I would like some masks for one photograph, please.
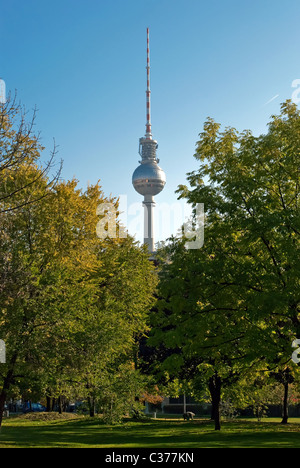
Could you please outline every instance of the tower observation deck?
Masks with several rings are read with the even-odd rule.
[[[146,102],[146,131],[145,136],[139,139],[139,153],[141,157],[140,164],[135,170],[132,177],[132,182],[135,189],[139,194],[144,196],[143,204],[144,206],[144,242],[148,247],[149,253],[154,253],[154,240],[153,211],[155,205],[154,196],[159,194],[164,188],[166,181],[166,177],[164,172],[158,165],[158,161],[156,154],[158,146],[157,141],[153,139],[151,127],[151,108],[150,73],[150,61],[149,38],[149,28],[147,28],[147,79]]]

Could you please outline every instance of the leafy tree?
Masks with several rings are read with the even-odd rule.
[[[300,334],[299,309],[299,240],[300,224],[298,200],[299,194],[300,115],[295,105],[288,101],[282,105],[281,115],[272,117],[267,134],[254,137],[250,131],[238,132],[232,128],[227,128],[222,132],[219,124],[208,118],[197,144],[195,158],[201,162],[199,169],[187,175],[189,186],[183,185],[178,188],[179,197],[186,199],[196,209],[197,203],[205,203],[205,242],[202,249],[186,250],[183,241],[176,241],[169,247],[169,261],[163,266],[159,291],[160,299],[158,305],[160,312],[153,320],[155,331],[152,343],[164,343],[167,348],[173,349],[172,355],[165,360],[164,367],[172,369],[174,374],[185,369],[192,363],[198,372],[206,376],[218,419],[218,410],[222,387],[233,384],[246,374],[291,368],[291,343]],[[216,430],[221,427],[216,421]],[[294,365],[293,372],[298,372]]]
[[[218,287],[217,282],[221,273],[219,266],[214,272],[215,265],[209,258],[210,252],[207,243],[202,251],[187,251],[180,240],[171,246],[170,261],[162,266],[158,291],[159,297],[157,305],[158,312],[154,313],[152,317],[153,330],[149,342],[153,346],[160,346],[162,342],[167,351],[160,370],[167,373],[172,378],[178,378],[182,381],[191,379],[194,383],[194,391],[199,395],[211,394],[212,405],[212,416],[215,421],[215,429],[220,430],[220,403],[223,390],[236,383],[245,369],[251,362],[251,357],[245,352],[247,329],[242,322],[240,314],[243,309],[243,304],[232,306],[233,298],[229,291]]]
[[[108,243],[106,249],[99,254],[100,262],[93,275],[93,280],[96,285],[95,301],[94,308],[89,310],[89,319],[85,324],[82,332],[76,333],[74,337],[73,361],[76,382],[80,384],[81,393],[89,402],[90,415],[94,415],[94,410],[103,399],[103,394],[109,394],[111,386],[115,388],[117,384],[114,375],[119,375],[120,369],[135,362],[135,344],[137,339],[148,331],[148,313],[154,300],[153,295],[157,280],[153,267],[144,249],[138,248],[130,237],[119,240],[117,246]],[[112,397],[110,405],[112,414],[116,415],[115,407],[117,403],[116,399]]]
[[[99,379],[116,358],[122,359],[115,368],[132,357],[135,336],[146,331],[147,311],[151,304],[152,286],[155,287],[155,275],[146,253],[135,245],[132,239],[99,239],[96,234],[96,228],[99,218],[97,207],[102,203],[109,203],[117,210],[118,200],[111,198],[106,198],[98,184],[88,187],[85,192],[77,188],[77,180],[53,184],[39,162],[41,148],[36,137],[23,130],[16,133],[12,128],[14,124],[7,114],[2,120],[10,130],[11,146],[7,143],[8,133],[2,134],[3,161],[7,161],[7,167],[1,172],[2,210],[0,237],[0,259],[2,280],[0,295],[0,336],[5,341],[7,350],[7,362],[1,366],[0,383],[0,420],[1,424],[5,399],[19,387],[24,394],[37,393],[37,386],[48,398],[69,398],[75,394],[74,389],[81,386],[84,372]],[[19,148],[12,158],[4,153],[11,149]]]
[[[7,222],[4,239],[1,248],[3,265],[6,281],[1,297],[1,334],[7,346],[7,363],[4,367],[3,387],[0,399],[2,408],[9,388],[15,379],[19,367],[26,368],[25,364],[39,366],[50,357],[57,359],[54,351],[58,348],[68,354],[67,337],[79,323],[78,313],[90,289],[86,279],[92,260],[82,242],[82,231],[87,229],[83,211],[85,206],[80,207],[76,202],[71,216],[67,193],[74,193],[74,182],[67,184],[59,184],[49,197],[45,197],[37,204],[23,204],[21,199],[26,199],[32,187],[25,188],[13,197],[12,203],[23,207],[9,212],[4,215]],[[34,166],[19,169],[18,174],[23,171],[23,181],[35,178],[38,167]],[[46,190],[47,180],[41,177],[39,184],[42,187],[35,187],[37,197]],[[61,215],[64,211],[64,222]],[[55,366],[52,362],[49,369]],[[60,197],[60,203],[55,203]],[[85,205],[89,204],[87,199]]]
[[[54,187],[59,178],[62,167],[61,162],[54,176],[48,180],[43,192],[35,193],[35,186],[41,187],[40,181],[47,176],[48,176],[55,162],[56,149],[55,145],[47,163],[41,166],[41,170],[34,173],[34,176],[29,179],[24,179],[19,171],[21,168],[30,170],[32,164],[37,163],[40,159],[41,153],[44,149],[39,142],[39,135],[34,134],[34,128],[36,117],[36,111],[34,110],[31,120],[26,120],[26,112],[17,101],[16,96],[12,99],[10,96],[5,103],[0,103],[0,213],[17,210],[26,205],[37,202],[49,193],[49,188]],[[15,195],[26,190],[29,186],[32,190],[27,190],[26,198],[16,198]]]

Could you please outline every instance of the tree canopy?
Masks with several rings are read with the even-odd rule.
[[[66,181],[49,177],[50,166],[41,164],[43,150],[36,135],[32,134],[32,125],[25,125],[22,114],[17,128],[14,120],[16,115],[14,106],[0,106],[0,209],[2,213],[0,223],[0,255],[1,277],[0,306],[0,336],[6,346],[6,363],[0,366],[0,420],[2,416],[5,400],[10,397],[37,395],[52,398],[87,398],[92,409],[100,399],[102,392],[108,395],[116,384],[110,374],[122,376],[134,360],[135,339],[148,330],[148,314],[156,285],[156,274],[145,249],[138,246],[131,237],[98,239],[96,228],[99,221],[98,208],[103,202],[109,204],[117,211],[118,199],[105,196],[99,183],[83,191],[76,180]]]
[[[195,157],[200,163],[199,169],[187,174],[188,183],[179,187],[177,193],[196,209],[198,203],[205,203],[205,242],[201,249],[186,250],[183,239],[172,241],[164,254],[169,260],[163,263],[159,286],[158,314],[153,317],[153,336],[150,342],[156,345],[163,343],[166,348],[173,350],[164,361],[163,368],[174,374],[178,372],[205,377],[213,402],[219,405],[222,387],[233,384],[239,379],[277,370],[287,370],[298,373],[298,368],[291,362],[292,342],[300,335],[299,322],[299,242],[300,224],[298,200],[299,194],[300,114],[296,106],[288,101],[281,106],[281,115],[272,117],[266,134],[256,137],[249,131],[239,132],[232,127],[221,131],[221,126],[212,119],[208,119],[197,143]]]

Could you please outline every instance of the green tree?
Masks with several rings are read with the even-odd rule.
[[[105,242],[100,242],[96,235],[96,226],[98,221],[97,206],[103,201],[116,203],[115,200],[105,198],[98,184],[89,188],[83,193],[77,187],[77,181],[54,183],[48,176],[48,171],[41,167],[40,162],[42,149],[36,136],[32,135],[32,126],[25,126],[22,115],[20,125],[16,131],[14,119],[20,108],[1,106],[1,134],[0,142],[2,153],[0,200],[2,214],[0,236],[1,293],[0,298],[0,334],[6,345],[7,353],[7,363],[1,365],[0,422],[1,424],[4,404],[12,386],[22,378],[28,380],[31,374],[35,379],[32,386],[36,387],[36,375],[42,384],[51,383],[54,389],[66,386],[65,372],[71,361],[71,349],[67,341],[73,335],[75,330],[82,330],[90,307],[95,301],[97,288],[96,282],[91,280],[96,268],[99,268],[99,249],[105,247]]]
[[[108,243],[106,249],[99,254],[101,261],[94,273],[94,278],[97,287],[95,307],[93,312],[85,326],[83,332],[75,335],[74,365],[77,370],[77,380],[85,391],[81,394],[88,398],[90,414],[94,416],[94,409],[103,399],[103,392],[107,394],[111,385],[116,386],[114,375],[119,375],[120,367],[135,364],[136,370],[136,341],[148,331],[149,311],[154,300],[153,296],[157,281],[155,270],[144,249],[137,247],[132,239],[128,237],[113,244]],[[115,397],[111,401],[111,411],[116,414],[112,407],[117,404]]]
[[[1,248],[3,265],[6,281],[1,296],[1,334],[7,346],[7,363],[3,367],[3,384],[0,399],[2,409],[10,386],[20,374],[18,369],[27,370],[35,366],[40,369],[51,357],[52,361],[48,369],[53,369],[55,362],[63,353],[65,362],[70,352],[67,339],[76,327],[82,327],[85,311],[88,306],[91,286],[87,279],[96,256],[90,243],[89,233],[93,230],[89,222],[86,207],[92,204],[92,197],[74,190],[77,182],[73,181],[69,183],[61,183],[37,204],[23,204],[22,200],[28,197],[29,186],[16,194],[11,201],[14,205],[18,203],[19,209],[6,212],[4,221],[7,221],[4,239]],[[18,169],[18,176],[23,173],[23,181],[36,178],[36,174],[39,170],[35,165]],[[47,188],[47,179],[43,177],[35,188],[35,194],[44,193]],[[95,204],[99,202],[99,188],[93,194]],[[96,214],[94,214],[94,229],[95,233]]]
[[[210,393],[212,405],[212,416],[215,422],[216,431],[220,429],[220,404],[223,391],[230,386],[235,384],[252,362],[253,357],[246,350],[249,340],[247,324],[243,321],[243,303],[239,303],[228,288],[220,288],[219,283],[223,278],[221,267],[211,259],[211,251],[214,247],[213,241],[210,246],[206,243],[204,249],[188,251],[181,240],[170,247],[169,261],[162,266],[158,291],[159,299],[157,303],[157,310],[152,316],[152,335],[148,342],[153,346],[164,346],[165,350],[163,361],[159,371],[166,372],[172,378],[180,378],[181,382],[187,379],[194,382],[194,390],[198,395]]]
[[[0,418],[1,422],[5,400],[19,389],[25,395],[44,395],[48,398],[64,399],[73,397],[84,387],[82,394],[92,401],[95,394],[99,399],[99,381],[109,372],[118,371],[120,365],[133,360],[133,349],[137,338],[147,330],[147,316],[156,282],[156,275],[144,249],[137,247],[131,238],[99,239],[96,232],[96,227],[100,217],[97,213],[98,206],[104,203],[109,205],[114,213],[118,213],[118,200],[104,196],[99,184],[88,187],[86,191],[79,190],[77,180],[52,183],[47,173],[39,164],[42,149],[35,137],[23,132],[16,133],[12,130],[10,135],[12,148],[18,147],[20,140],[27,151],[14,161],[13,168],[8,165],[1,173],[1,188],[6,195],[2,198],[2,212],[0,236],[1,268],[2,279],[0,301],[0,337],[5,341],[7,350],[7,363],[1,365]],[[5,133],[3,151],[9,151]],[[5,121],[9,127],[8,115]]]
[[[187,175],[190,188],[185,185],[180,186],[178,190],[179,196],[186,199],[195,209],[198,203],[205,203],[205,242],[202,249],[186,250],[180,240],[171,247],[168,264],[164,265],[160,286],[159,317],[154,319],[156,342],[164,341],[174,352],[169,359],[173,368],[181,368],[189,362],[197,362],[196,369],[207,374],[210,391],[218,407],[222,385],[231,384],[246,373],[291,367],[291,343],[299,334],[299,239],[300,225],[298,201],[299,193],[299,167],[300,117],[298,109],[289,101],[282,105],[281,115],[272,117],[267,134],[254,137],[249,130],[241,133],[232,128],[227,128],[222,132],[219,125],[209,118],[197,144],[195,158],[201,162],[199,169]],[[293,372],[298,372],[294,365]]]

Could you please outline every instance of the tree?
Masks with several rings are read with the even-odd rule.
[[[54,187],[60,176],[62,167],[61,162],[54,176],[48,179],[43,192],[39,192],[37,199],[34,195],[36,186],[41,186],[40,182],[43,178],[47,177],[55,162],[56,149],[55,144],[48,161],[45,165],[41,165],[41,170],[35,172],[34,176],[29,179],[24,179],[19,172],[21,168],[30,170],[32,164],[36,163],[40,160],[41,153],[44,149],[39,142],[39,135],[34,134],[34,128],[36,116],[36,110],[34,110],[31,120],[26,121],[26,112],[22,107],[20,103],[18,104],[15,96],[12,100],[9,96],[5,103],[0,103],[0,213],[17,210],[24,206],[32,203],[36,203],[45,196],[49,194],[49,188]],[[27,191],[27,197],[23,199],[15,196],[28,188],[32,189]]]
[[[202,395],[210,393],[212,405],[212,417],[215,422],[216,431],[220,429],[220,405],[222,392],[227,388],[236,383],[251,362],[252,357],[245,351],[248,331],[240,316],[243,311],[243,304],[232,304],[235,299],[228,289],[220,288],[219,283],[222,278],[222,271],[219,264],[214,263],[210,257],[214,243],[206,244],[204,248],[198,251],[187,251],[182,241],[176,241],[170,247],[169,261],[161,267],[158,295],[157,310],[152,316],[152,324],[153,328],[149,342],[152,346],[159,346],[163,343],[166,350],[160,371],[167,372],[171,378],[194,381],[194,389],[199,395],[201,387]]]
[[[1,396],[2,406],[13,383],[20,379],[26,379],[28,384],[30,374],[34,387],[40,381],[40,393],[44,392],[48,399],[75,396],[81,388],[81,396],[87,397],[90,402],[91,412],[101,389],[100,383],[104,377],[119,372],[120,366],[134,360],[133,351],[136,338],[147,330],[147,312],[151,306],[156,280],[154,269],[144,249],[137,247],[132,238],[99,240],[96,234],[96,226],[98,221],[97,206],[101,203],[114,203],[117,209],[117,201],[105,198],[98,184],[90,187],[84,192],[77,189],[77,181],[59,182],[50,197],[45,197],[38,205],[30,204],[17,211],[6,213],[11,220],[10,229],[6,231],[7,245],[2,244],[2,250],[7,256],[7,290],[2,290],[1,333],[7,343],[8,359]],[[25,190],[17,196],[27,196]]]
[[[51,194],[58,180],[61,170],[61,163],[53,178],[48,176],[54,164],[55,147],[47,164],[41,164],[41,153],[44,149],[39,142],[39,136],[34,134],[35,112],[30,122],[26,122],[26,114],[21,105],[16,103],[16,98],[7,100],[0,104],[0,210],[1,214],[0,227],[0,262],[1,270],[0,305],[1,309],[0,330],[6,340],[6,345],[8,349],[8,364],[0,366],[3,384],[0,396],[0,425],[2,420],[2,413],[5,399],[8,390],[15,379],[13,369],[17,360],[18,350],[22,345],[17,343],[18,321],[16,320],[16,329],[9,330],[7,317],[10,313],[11,323],[13,324],[25,294],[30,294],[28,284],[30,273],[24,266],[23,261],[28,252],[24,251],[22,261],[18,252],[24,244],[24,239],[18,229],[22,229],[19,223],[25,210],[35,206],[46,197]],[[28,239],[30,248],[30,230],[27,230]],[[15,241],[19,235],[18,247]]]
[[[177,192],[196,209],[197,203],[205,203],[205,243],[202,249],[186,251],[182,241],[177,241],[171,246],[169,263],[164,265],[161,279],[159,307],[161,312],[154,320],[156,343],[163,341],[175,351],[167,361],[179,369],[187,363],[196,360],[198,371],[206,372],[212,397],[218,408],[222,386],[226,382],[230,384],[247,373],[283,369],[291,365],[291,343],[300,333],[298,288],[299,284],[299,240],[300,224],[298,200],[299,194],[300,115],[295,105],[288,101],[282,105],[281,115],[272,117],[267,134],[255,138],[249,130],[239,133],[234,128],[227,128],[221,133],[220,125],[208,118],[198,142],[195,156],[201,163],[199,169],[187,175],[190,188],[185,185],[180,186]]]
[[[39,203],[24,203],[33,187],[26,184],[28,180],[37,179],[38,167],[34,164],[18,170],[18,176],[23,173],[24,189],[15,194],[11,201],[14,206],[18,205],[19,209],[6,212],[3,216],[7,223],[1,246],[2,258],[2,271],[5,276],[5,285],[2,289],[1,300],[1,334],[7,345],[7,363],[4,367],[2,391],[0,397],[0,414],[11,385],[22,372],[40,366],[51,357],[54,361],[58,356],[53,352],[59,348],[69,355],[65,340],[75,326],[79,326],[78,313],[83,304],[88,305],[88,300],[84,299],[91,289],[85,278],[93,264],[92,249],[88,252],[85,248],[89,242],[87,216],[85,208],[93,200],[86,198],[85,203],[78,204],[83,197],[74,191],[76,182],[58,184],[48,196],[40,198],[39,194],[46,192],[48,181],[44,176],[40,178],[34,194]],[[94,199],[99,200],[99,195],[95,190]],[[83,243],[83,233],[85,229],[86,244]],[[69,201],[72,194],[74,205]],[[55,366],[52,361],[49,371]]]
[[[260,335],[261,339],[256,343],[257,354],[267,355],[269,364],[284,369],[287,363],[291,363],[290,346],[293,339],[299,335],[299,297],[297,292],[299,283],[299,220],[299,111],[295,105],[288,101],[281,105],[281,115],[272,117],[268,133],[255,138],[250,132],[245,132],[240,135],[233,129],[226,129],[224,133],[219,133],[219,126],[211,120],[208,121],[197,147],[196,158],[209,164],[203,164],[199,171],[189,175],[189,180],[193,188],[188,196],[190,201],[195,197],[200,196],[209,214],[214,211],[228,230],[227,240],[234,234],[237,248],[228,245],[227,252],[235,262],[236,274],[228,285],[232,288],[239,287],[247,299],[248,319],[261,331]],[[207,176],[211,182],[207,190],[196,181]],[[186,189],[182,187],[180,191],[183,196]]]
[[[0,419],[1,424],[5,400],[12,386],[21,378],[28,377],[34,365],[41,367],[42,360],[48,354],[54,358],[58,357],[52,352],[58,347],[66,347],[66,337],[74,325],[78,326],[77,314],[85,297],[85,306],[88,306],[87,296],[91,288],[86,279],[96,257],[95,247],[96,241],[95,227],[97,222],[96,207],[103,198],[99,186],[89,188],[83,196],[76,188],[77,181],[57,184],[57,177],[51,180],[48,176],[52,161],[44,169],[40,163],[42,148],[33,132],[33,122],[26,126],[23,114],[17,127],[14,119],[22,112],[20,107],[7,104],[1,107],[0,148],[1,146],[0,189],[1,223],[0,238],[1,292],[0,296],[0,333],[6,344],[7,354],[7,362],[1,366]]]
[[[25,394],[39,394],[54,399],[71,398],[84,388],[81,394],[89,399],[92,407],[94,398],[99,398],[99,381],[110,372],[119,372],[120,366],[132,361],[135,338],[147,330],[147,316],[156,282],[156,275],[144,249],[138,248],[132,238],[99,239],[95,231],[100,217],[97,209],[102,203],[112,207],[114,213],[118,211],[118,199],[104,196],[99,183],[81,191],[76,180],[55,182],[49,179],[47,171],[39,165],[41,148],[36,137],[25,131],[22,123],[18,132],[14,132],[12,117],[8,113],[3,120],[6,125],[2,135],[3,169],[1,173],[2,211],[0,238],[0,261],[2,278],[0,300],[0,337],[5,340],[7,351],[7,363],[1,366],[0,385],[0,425],[6,398],[18,387]]]
[[[113,243],[107,242],[105,250],[99,252],[99,263],[93,274],[92,279],[96,286],[94,309],[89,308],[88,320],[85,324],[83,331],[74,335],[73,364],[75,371],[74,378],[81,389],[81,395],[88,399],[90,414],[94,415],[94,410],[103,400],[103,394],[109,395],[112,390],[115,396],[115,390],[112,389],[117,387],[116,377],[124,372],[119,370],[135,364],[135,344],[137,339],[148,331],[148,314],[154,299],[153,295],[157,281],[156,274],[145,250],[136,246],[134,240],[129,237]],[[116,416],[120,410],[121,394],[119,399],[111,398],[109,414]],[[134,370],[138,371],[136,365]]]

